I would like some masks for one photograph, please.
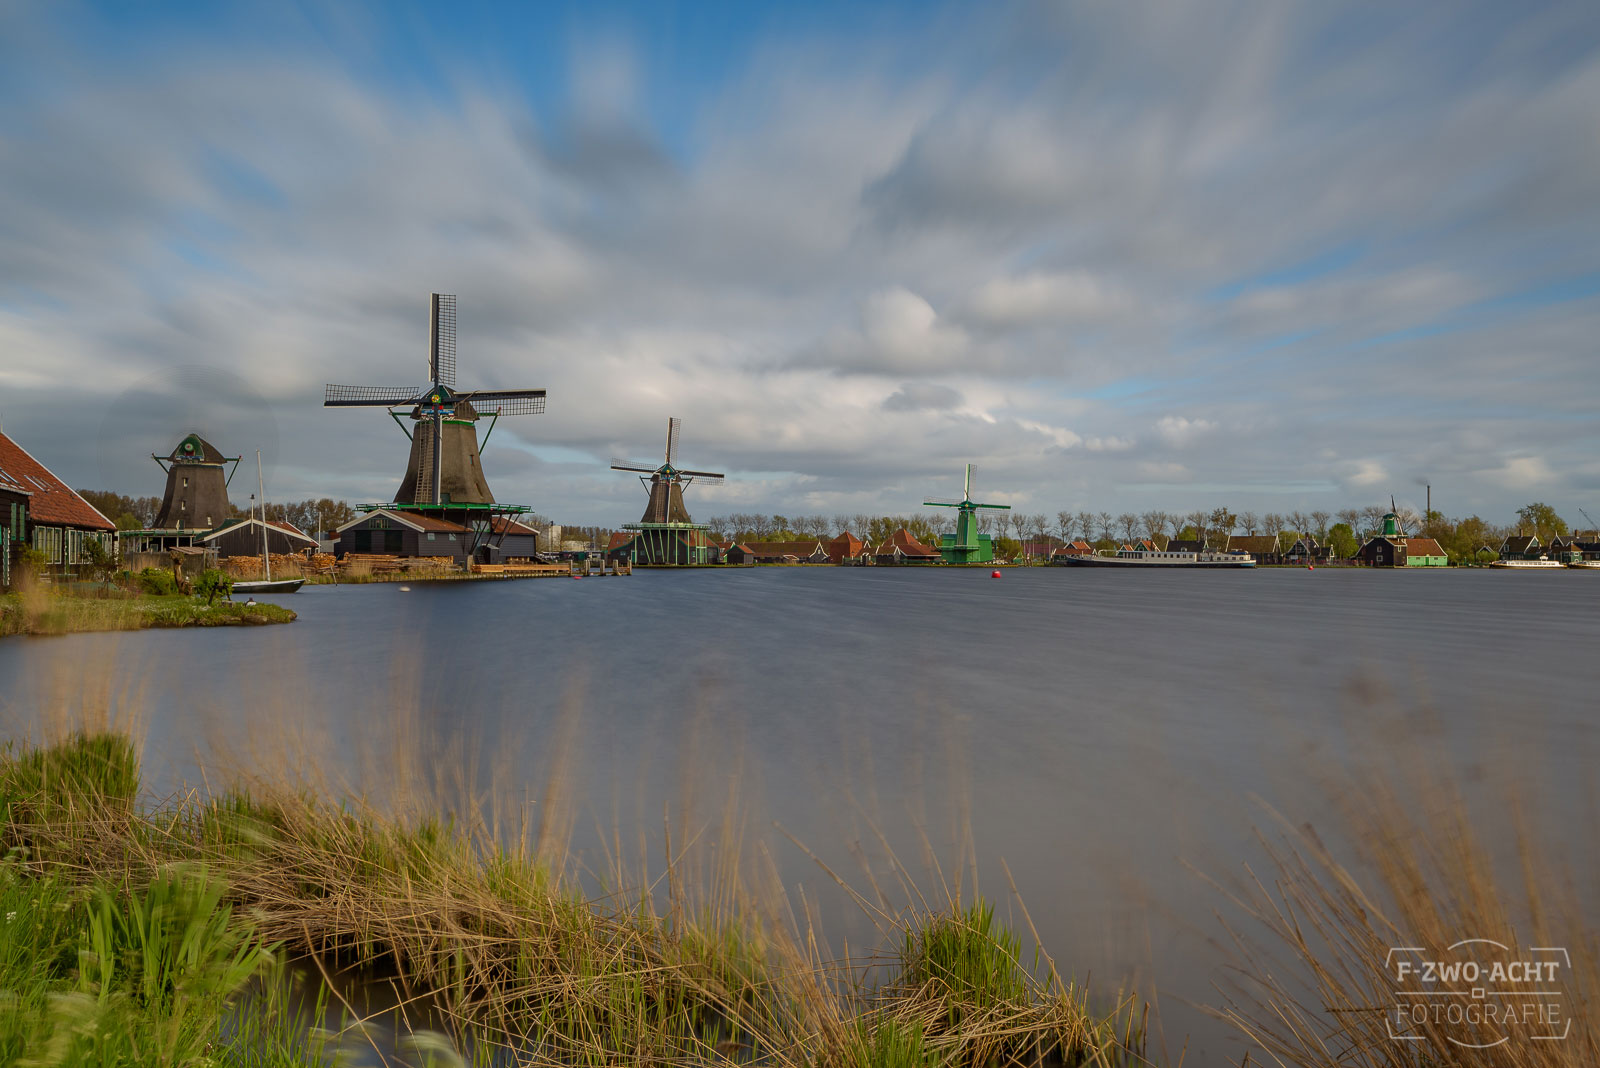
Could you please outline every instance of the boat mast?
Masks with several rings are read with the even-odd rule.
[[[271,582],[269,547],[265,514],[265,502],[260,455],[260,450],[256,449],[258,473],[258,495],[260,499],[263,548],[263,557],[266,581]]]

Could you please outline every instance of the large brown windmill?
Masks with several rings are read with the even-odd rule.
[[[669,417],[664,463],[660,465],[613,458],[611,469],[638,473],[649,494],[647,506],[639,523],[625,525],[624,529],[638,532],[626,548],[630,559],[640,564],[697,564],[710,562],[711,546],[704,534],[706,526],[693,523],[684,503],[682,488],[697,481],[712,484],[722,483],[724,474],[678,468],[674,462],[682,420]]]
[[[454,295],[434,294],[430,297],[428,363],[428,384],[421,387],[381,387],[328,384],[325,393],[325,407],[383,407],[405,431],[401,412],[409,407],[411,445],[406,470],[390,508],[421,511],[487,533],[492,516],[521,514],[530,508],[497,503],[483,475],[476,422],[485,415],[493,417],[482,441],[485,445],[499,416],[543,413],[547,394],[544,389],[458,390],[456,386],[456,312]]]

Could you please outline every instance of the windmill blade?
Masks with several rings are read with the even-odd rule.
[[[616,470],[646,473],[655,473],[660,465],[647,464],[636,461],[613,457],[610,465],[612,470]]]
[[[956,507],[960,507],[963,503],[962,501],[949,499],[928,499],[923,501],[923,506]]]
[[[429,366],[430,382],[441,384],[454,391],[456,377],[456,296],[436,293],[431,295],[430,306],[430,341]]]
[[[709,483],[721,483],[725,477],[723,473],[716,473],[699,471],[681,470],[678,472],[681,476],[694,478]]]
[[[681,427],[681,419],[676,417],[669,417],[669,428],[666,447],[666,461],[670,466],[675,453]]]
[[[1008,505],[975,503],[974,508],[997,510],[1011,510],[1012,506]]]
[[[454,394],[458,400],[466,400],[481,414],[517,415],[528,414],[541,414],[545,411],[546,389],[521,389],[517,390],[483,390]]]
[[[392,407],[416,403],[428,387],[382,387],[327,384],[325,390],[325,406],[373,406]]]

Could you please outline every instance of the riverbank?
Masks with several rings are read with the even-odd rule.
[[[247,1059],[222,1043],[222,1019],[275,964],[298,957],[326,970],[384,968],[414,997],[435,1004],[460,1044],[544,1063],[613,1063],[618,1055],[649,1063],[889,1066],[939,1064],[1143,1065],[1145,1008],[1128,999],[1097,1015],[1084,992],[1033,951],[982,902],[953,899],[882,917],[888,955],[836,962],[821,955],[811,922],[765,908],[732,876],[698,887],[669,864],[660,901],[641,883],[610,881],[611,893],[591,898],[541,853],[502,846],[483,824],[425,817],[404,823],[349,800],[335,805],[264,786],[140,807],[138,760],[126,736],[77,734],[52,747],[9,753],[0,761],[0,795],[6,809],[0,891],[13,918],[0,986],[22,993],[0,1004],[0,1033],[27,1051],[68,1046],[93,1033],[162,1036],[166,1064],[206,1051],[223,1064]],[[252,1009],[256,1038],[290,1051],[298,1040],[292,1018],[279,1025]],[[297,1054],[272,1063],[316,1063]]]
[[[39,636],[101,631],[124,631],[166,628],[248,626],[292,622],[297,613],[277,604],[218,601],[208,606],[202,599],[179,595],[157,596],[85,596],[43,589],[0,596],[0,637],[27,635]]]

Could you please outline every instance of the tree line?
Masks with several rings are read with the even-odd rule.
[[[1353,556],[1365,540],[1381,532],[1389,506],[1378,504],[1333,511],[1235,512],[1225,507],[1178,512],[1153,510],[1140,513],[1081,510],[1048,514],[982,510],[975,515],[980,530],[995,539],[996,549],[1013,555],[1027,548],[1062,545],[1081,540],[1098,549],[1110,549],[1145,538],[1164,548],[1172,539],[1201,542],[1209,548],[1222,549],[1235,534],[1276,536],[1283,552],[1303,536],[1313,537],[1340,558]],[[902,527],[923,543],[936,544],[941,535],[955,531],[956,511],[952,509],[905,515],[838,514],[785,516],[781,514],[737,513],[705,519],[709,534],[719,541],[781,542],[831,538],[846,530],[875,545]],[[1536,502],[1517,510],[1515,523],[1497,526],[1479,517],[1449,518],[1436,510],[1425,515],[1404,506],[1395,510],[1402,531],[1435,539],[1452,559],[1470,560],[1487,547],[1492,553],[1509,534],[1535,534],[1543,540],[1572,532],[1568,523],[1548,504]]]
[[[357,513],[348,503],[327,498],[318,498],[280,503],[267,503],[264,516],[270,521],[287,522],[306,532],[329,531],[356,517]],[[118,530],[152,529],[159,514],[162,498],[153,496],[132,497],[108,491],[78,490],[78,494],[115,524]],[[230,501],[230,518],[244,518],[250,514],[250,509]]]

